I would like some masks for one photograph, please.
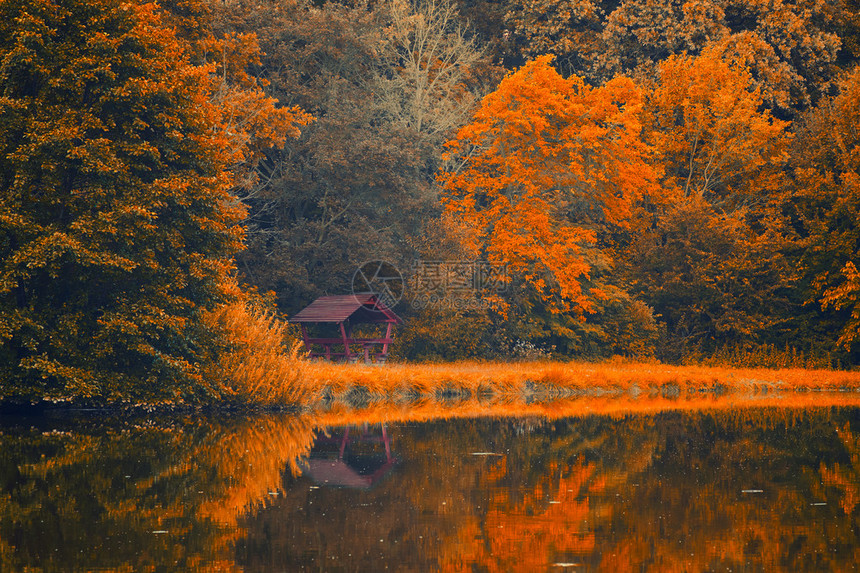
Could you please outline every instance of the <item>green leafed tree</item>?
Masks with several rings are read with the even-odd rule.
[[[0,398],[12,400],[86,398],[154,401],[191,399],[212,390],[200,369],[219,343],[200,322],[200,313],[224,299],[233,256],[243,244],[239,223],[245,214],[228,192],[235,180],[232,169],[241,158],[231,140],[226,108],[216,105],[217,65],[189,61],[189,51],[157,4],[103,0],[10,0],[0,3]]]

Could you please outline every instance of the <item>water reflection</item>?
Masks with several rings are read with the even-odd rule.
[[[227,420],[174,419],[125,421],[78,416],[0,425],[0,571],[564,571],[848,571],[860,562],[860,410],[856,406],[808,407],[765,407],[580,415],[493,415],[410,421],[408,411],[334,411],[314,417],[275,415]]]
[[[363,424],[360,430],[347,426],[335,430],[330,434],[327,430],[318,434],[310,454],[301,464],[302,472],[317,484],[329,487],[342,487],[362,489],[370,489],[382,479],[395,467],[397,460],[392,454],[390,439],[385,424],[378,424],[380,430],[378,435],[374,433],[371,424]],[[380,445],[381,449],[375,446]]]

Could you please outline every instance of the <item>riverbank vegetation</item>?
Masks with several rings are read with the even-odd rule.
[[[595,391],[602,387],[690,389],[762,378],[769,387],[844,387],[851,375],[830,372],[860,365],[860,284],[857,271],[860,209],[860,51],[857,3],[702,1],[696,10],[670,2],[658,11],[648,1],[576,2],[576,6],[447,0],[328,1],[96,0],[8,0],[0,3],[0,402],[83,401],[95,403],[294,405],[345,393],[373,396]],[[319,296],[350,292],[358,265],[382,259],[404,274],[403,298],[395,309],[404,319],[386,369],[302,361],[294,334],[281,322]],[[763,379],[758,370],[724,371],[725,366],[776,368]]]
[[[423,402],[436,405],[461,402],[478,404],[556,402],[572,398],[594,398],[653,404],[654,399],[715,404],[718,399],[734,400],[741,396],[780,394],[789,402],[793,395],[823,392],[860,397],[860,372],[815,368],[796,354],[772,352],[768,355],[782,366],[771,368],[735,367],[738,355],[729,355],[729,361],[721,365],[669,365],[655,361],[630,360],[621,357],[597,362],[549,360],[484,361],[470,360],[432,363],[396,362],[383,365],[358,363],[350,364],[307,359],[288,325],[261,307],[234,305],[212,314],[209,320],[228,332],[235,345],[223,354],[212,377],[223,380],[222,400],[262,408],[295,408],[317,411],[338,403],[354,408],[376,404],[382,407],[403,406],[410,408]]]

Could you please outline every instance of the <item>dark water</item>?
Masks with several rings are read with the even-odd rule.
[[[860,559],[860,408],[768,408],[608,416],[594,415],[553,420],[536,417],[479,418],[381,424],[350,413],[348,426],[319,428],[319,418],[276,415],[242,419],[119,420],[90,415],[4,420],[0,424],[0,568],[1,572],[85,571],[853,571]]]

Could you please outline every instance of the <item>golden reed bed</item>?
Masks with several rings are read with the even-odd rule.
[[[578,411],[588,404],[601,404],[596,410],[604,412],[617,408],[622,411],[660,409],[667,406],[685,408],[711,407],[727,404],[744,404],[778,397],[781,403],[796,401],[805,405],[821,401],[860,402],[860,372],[791,369],[779,370],[677,366],[643,363],[514,362],[458,362],[442,364],[391,364],[383,366],[310,362],[293,355],[290,366],[293,375],[275,378],[290,383],[290,388],[271,388],[258,403],[265,406],[283,405],[278,398],[289,394],[293,404],[311,409],[326,408],[335,401],[353,407],[384,403],[389,410],[396,404],[409,405],[410,411],[419,402],[474,403],[477,409],[493,403],[495,411],[503,404],[515,404],[520,415],[522,405],[555,403],[573,400]],[[257,387],[268,387],[262,380]]]
[[[316,386],[323,385],[337,391],[360,386],[373,394],[409,390],[424,394],[432,394],[448,390],[479,394],[486,393],[558,392],[579,394],[669,391],[674,393],[767,390],[860,390],[860,372],[793,369],[770,370],[688,366],[670,366],[657,363],[629,363],[621,361],[602,363],[570,362],[489,362],[463,361],[438,364],[390,364],[383,367],[360,364],[334,364],[318,362],[301,364],[305,379]]]
[[[616,360],[601,363],[544,361],[536,362],[492,362],[464,361],[448,363],[394,363],[381,366],[361,364],[338,364],[310,361],[301,356],[300,347],[289,335],[287,326],[271,314],[237,303],[220,309],[209,317],[211,323],[225,330],[233,343],[231,351],[224,354],[211,377],[220,381],[214,388],[226,400],[261,407],[297,406],[310,409],[339,400],[358,405],[380,402],[392,404],[434,400],[462,400],[470,397],[500,401],[550,402],[562,398],[607,398],[633,400],[641,404],[656,397],[673,400],[683,398],[778,393],[782,394],[835,392],[860,395],[860,371],[789,369],[739,369],[697,366],[670,366],[654,362],[638,363]]]

